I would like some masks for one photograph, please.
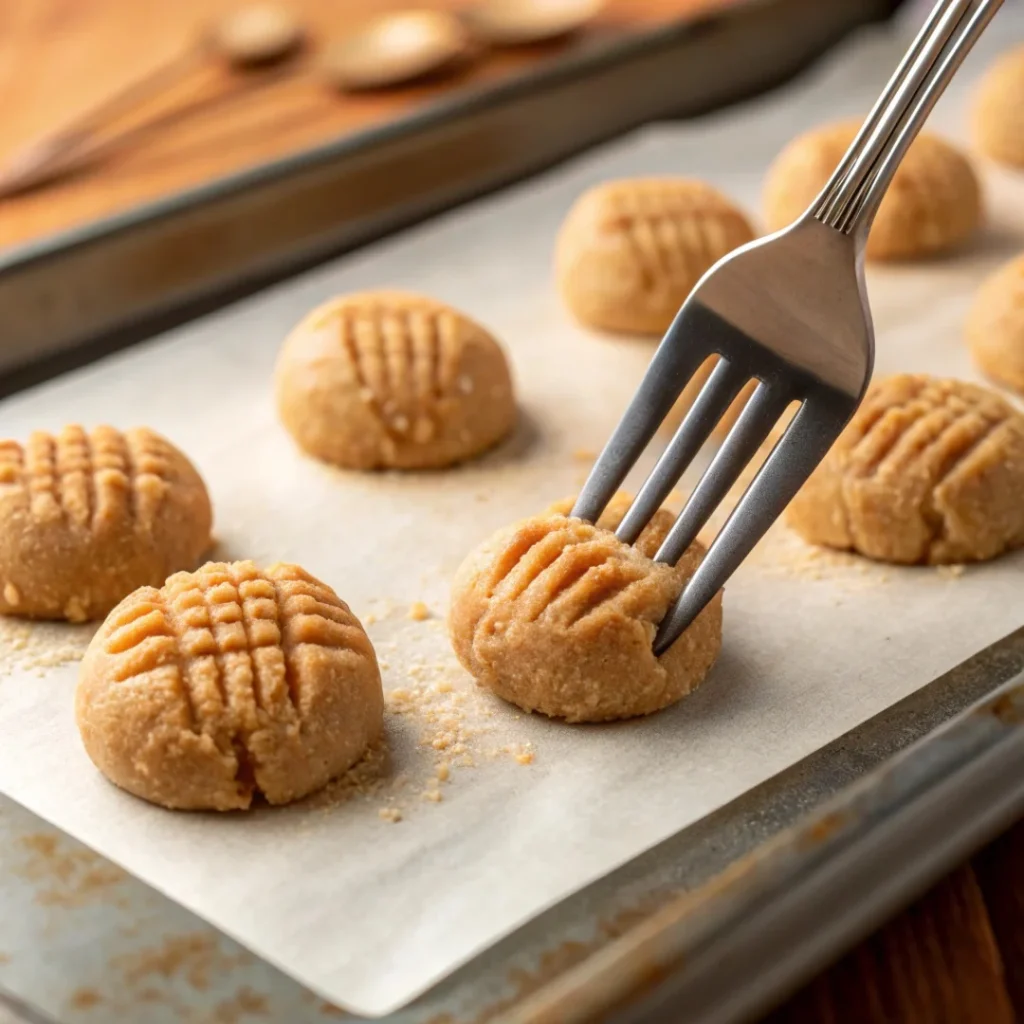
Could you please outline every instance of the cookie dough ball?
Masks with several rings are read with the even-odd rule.
[[[85,654],[76,695],[76,718],[85,748],[95,765],[112,783],[148,801],[168,808],[221,810],[248,809],[257,793],[273,804],[289,803],[317,790],[355,763],[382,733],[383,695],[375,653],[359,621],[329,587],[294,565],[276,565],[262,571],[250,562],[209,563],[194,573],[176,573],[159,589],[145,587],[128,596],[106,619]]]
[[[922,258],[951,249],[967,239],[979,225],[982,214],[980,185],[970,163],[957,149],[934,135],[922,132],[913,143],[896,172],[877,213],[867,242],[866,257],[878,261]],[[765,213],[770,231],[785,228],[804,213],[825,185],[859,130],[859,121],[847,121],[802,134],[785,148],[768,171],[764,195]]]
[[[490,449],[512,431],[517,417],[510,370],[501,347],[485,329],[451,307],[425,297],[394,291],[377,291],[344,296],[315,309],[288,335],[276,369],[277,405],[283,423],[306,453],[341,467],[368,470],[384,468],[410,469],[445,467]]]
[[[589,190],[575,203],[561,228],[556,244],[555,263],[557,285],[569,310],[583,325],[612,332],[662,335],[699,279],[712,265],[735,248],[754,239],[754,231],[743,213],[724,195],[700,181],[666,178],[613,181]]]
[[[194,567],[211,545],[212,512],[209,497],[200,475],[181,451],[147,428],[121,432],[103,425],[90,432],[71,425],[56,436],[41,432],[33,433],[24,445],[12,440],[0,440],[0,614],[78,622],[101,617],[139,586],[158,585],[173,571]]]
[[[456,656],[479,683],[521,708],[574,722],[595,722],[649,714],[676,702],[699,685],[717,658],[721,642],[721,594],[717,595],[682,637],[659,659],[651,649],[657,626],[698,565],[704,550],[695,543],[675,568],[655,563],[644,552],[618,541],[610,531],[557,513],[538,516],[500,531],[467,558],[455,579],[449,625]],[[654,534],[647,541],[656,548]]]
[[[1015,166],[1024,166],[1024,47],[1019,47],[1004,54],[993,64],[980,83],[975,100],[972,119],[973,134],[978,147],[984,154],[997,161]]]
[[[1001,268],[984,283],[977,294],[966,324],[966,334],[973,358],[984,373],[998,383],[1024,395],[1024,254]]]
[[[924,375],[898,375],[873,383],[856,415],[788,508],[788,521],[807,542],[848,550],[882,561],[904,564],[942,564],[988,560],[1024,543],[1024,417],[990,390],[956,380],[935,379]]]

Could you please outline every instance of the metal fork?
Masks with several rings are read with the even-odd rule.
[[[658,629],[653,648],[659,656],[682,634],[769,528],[827,452],[860,403],[873,369],[874,339],[863,274],[863,252],[869,228],[892,176],[934,105],[1003,0],[939,0],[831,178],[807,212],[790,227],[732,252],[707,272],[684,303],[658,349],[640,387],[594,467],[571,513],[592,523],[598,518],[696,370],[713,354],[721,358],[616,531],[618,538],[631,545],[684,473],[738,393],[752,377],[759,383],[656,555],[656,562],[676,564],[792,403],[799,403],[798,410],[713,542],[707,554]]]

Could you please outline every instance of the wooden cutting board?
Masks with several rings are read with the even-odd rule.
[[[294,71],[260,86],[261,77],[240,78],[213,64],[190,77],[151,110],[159,121],[139,132],[127,147],[84,174],[33,193],[0,201],[0,248],[90,221],[360,129],[383,124],[447,93],[515,76],[557,57],[584,39],[491,54],[451,78],[371,95],[342,96],[326,84],[315,66],[318,52],[367,18],[391,10],[419,6],[414,0],[285,0],[308,25],[312,46]],[[7,0],[0,5],[0,157],[82,111],[181,50],[213,19],[239,5],[240,0]],[[691,16],[699,10],[724,6],[736,0],[612,0],[586,35],[614,38]],[[461,0],[435,0],[429,6],[456,9]]]

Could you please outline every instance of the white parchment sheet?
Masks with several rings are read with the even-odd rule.
[[[601,727],[571,727],[518,713],[476,689],[451,660],[442,622],[451,574],[468,548],[496,528],[576,491],[586,468],[579,449],[599,450],[627,402],[652,351],[647,343],[595,337],[570,323],[553,290],[550,267],[555,229],[582,188],[615,175],[685,173],[715,182],[756,214],[764,168],[791,135],[819,121],[865,110],[903,50],[894,34],[868,34],[790,88],[708,119],[643,131],[537,179],[329,265],[154,340],[0,404],[0,435],[18,437],[71,422],[151,425],[193,456],[213,491],[221,556],[297,561],[327,581],[369,622],[391,697],[388,776],[371,793],[228,816],[170,813],[118,792],[92,768],[79,744],[71,709],[77,666],[7,665],[0,681],[0,789],[223,929],[260,955],[343,1007],[372,1016],[397,1008],[523,921],[769,777],[1024,623],[1024,557],[1010,557],[958,576],[825,558],[813,573],[800,568],[802,546],[780,530],[726,589],[723,654],[708,683],[690,699],[648,720]],[[335,472],[301,456],[275,418],[271,372],[284,333],[309,309],[335,293],[373,286],[417,289],[452,302],[493,329],[513,359],[524,419],[517,439],[478,463],[447,473],[372,476]],[[938,262],[870,270],[881,373],[910,368],[974,378],[961,335],[965,310],[981,277],[1024,245],[1024,175],[984,168],[992,226],[969,252]],[[1024,34],[1021,12],[1004,11],[932,123],[963,139],[966,89],[988,57]],[[434,617],[413,622],[406,610],[422,599]],[[33,650],[62,631],[40,626]]]

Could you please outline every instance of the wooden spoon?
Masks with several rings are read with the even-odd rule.
[[[182,51],[119,89],[95,106],[64,125],[30,142],[10,156],[0,170],[0,198],[36,187],[73,168],[109,144],[110,140],[100,144],[97,139],[105,126],[137,109],[146,101],[175,86],[212,57],[218,58],[234,69],[245,71],[278,63],[293,55],[304,42],[303,26],[288,10],[269,3],[255,3],[235,10],[212,25]]]
[[[463,17],[470,30],[477,38],[497,46],[515,46],[547,42],[573,33],[592,21],[605,5],[605,0],[479,0],[464,12]]]
[[[385,88],[403,84],[441,70],[455,63],[471,51],[473,41],[466,27],[457,16],[437,11],[418,10],[392,13],[371,20],[331,48],[323,62],[324,73],[337,88],[351,91]]]

